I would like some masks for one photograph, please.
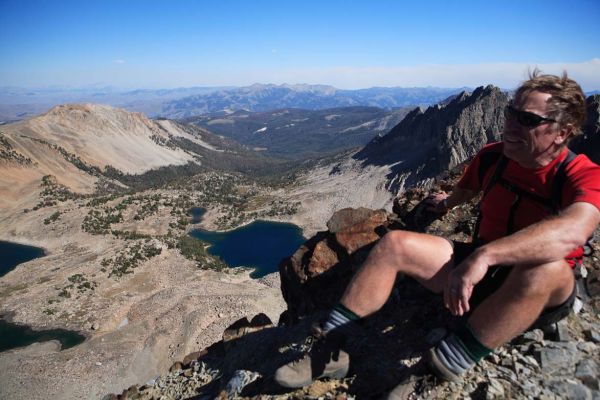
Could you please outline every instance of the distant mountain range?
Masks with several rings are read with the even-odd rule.
[[[285,108],[298,108],[312,110],[352,106],[369,106],[387,109],[410,106],[425,106],[437,103],[452,95],[459,93],[462,89],[432,88],[375,88],[355,90],[341,90],[331,86],[321,85],[286,85],[257,84],[247,87],[200,87],[152,90],[122,90],[112,87],[91,87],[79,89],[52,88],[40,89],[29,89],[14,87],[0,87],[0,124],[25,119],[45,112],[57,105],[69,103],[97,103],[110,105],[132,111],[142,112],[150,117],[164,117],[172,119],[192,117],[226,110],[267,111]]]
[[[190,96],[166,102],[163,106],[162,115],[169,118],[176,119],[222,111],[244,110],[249,111],[267,111],[285,108],[298,108],[312,110],[356,106],[367,106],[388,109],[411,106],[425,106],[437,103],[466,89],[464,88],[436,88],[432,87],[420,88],[392,88],[376,87],[367,89],[351,90],[341,90],[331,86],[321,85],[288,85],[257,84],[247,87],[222,90]]]
[[[163,103],[176,99],[188,96],[208,93],[229,88],[225,87],[198,87],[151,90],[153,89],[124,90],[108,86],[92,86],[83,88],[40,88],[0,87],[0,123],[10,122],[25,119],[45,112],[55,106],[70,103],[92,103],[116,106],[132,111],[142,112],[149,116],[155,116],[161,113]]]
[[[377,135],[384,135],[400,122],[412,107],[389,110],[373,107],[356,106],[321,110],[310,110],[289,108],[265,112],[256,112],[238,111],[231,113],[220,112],[186,119],[181,121],[201,127],[213,133],[227,137],[271,156],[292,159],[302,159],[345,150],[351,148],[363,146]]]
[[[71,103],[95,103],[110,105],[132,111],[142,112],[150,117],[163,117],[171,119],[187,118],[222,111],[232,111],[241,110],[257,112],[288,108],[297,108],[313,110],[353,106],[364,106],[391,109],[401,107],[427,106],[439,103],[463,91],[472,91],[467,88],[447,88],[425,87],[404,88],[398,87],[378,87],[354,90],[342,90],[331,86],[299,84],[293,85],[255,84],[247,87],[196,87],[165,89],[147,89],[125,90],[109,86],[92,86],[81,88],[62,88],[58,87],[42,88],[0,87],[0,124],[22,120],[45,112],[57,105]],[[598,90],[586,93],[588,95],[599,94]]]

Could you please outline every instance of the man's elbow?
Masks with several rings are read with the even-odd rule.
[[[585,245],[589,239],[591,235],[583,234],[580,233],[571,238],[572,239],[570,245],[571,248],[577,248]]]
[[[569,243],[574,248],[585,245],[588,240],[593,234],[600,223],[600,211],[593,205],[586,203],[576,203],[576,206],[572,208],[569,217],[565,220],[566,224],[564,227],[565,237]]]

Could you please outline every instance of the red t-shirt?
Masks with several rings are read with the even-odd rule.
[[[564,184],[561,204],[564,209],[575,202],[586,202],[592,204],[600,210],[600,166],[592,162],[584,155],[579,155],[566,166],[566,179]],[[514,194],[500,184],[494,184],[489,191],[481,205],[482,218],[478,237],[487,242],[492,241],[507,235],[508,216],[510,208],[515,198]],[[518,187],[532,192],[544,198],[550,199],[554,178],[561,161],[565,159],[568,153],[566,148],[558,157],[549,164],[543,167],[535,169],[524,168],[510,158],[501,177]],[[457,185],[459,188],[478,192],[487,186],[495,171],[496,163],[487,169],[482,182],[479,182],[479,168],[482,155],[488,152],[503,153],[503,144],[499,142],[485,146],[468,166]],[[521,202],[515,212],[514,221],[514,231],[520,230],[543,219],[552,214],[551,210],[527,196],[522,196]]]

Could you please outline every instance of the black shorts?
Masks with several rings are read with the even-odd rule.
[[[504,282],[512,270],[513,266],[493,266],[488,271],[484,277],[474,288],[470,301],[471,309],[475,309],[484,300],[498,289]],[[534,323],[529,329],[540,328],[558,321],[568,316],[572,309],[575,298],[575,286],[572,292],[568,299],[560,305],[545,309]],[[477,246],[471,243],[453,242],[452,243],[454,249],[453,258],[454,265],[457,266],[475,250]]]

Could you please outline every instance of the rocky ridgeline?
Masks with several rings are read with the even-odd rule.
[[[476,88],[472,93],[462,92],[444,105],[437,104],[426,109],[417,108],[407,115],[397,126],[384,136],[375,138],[353,157],[368,165],[391,165],[391,172],[388,177],[391,183],[391,189],[398,190],[401,186],[410,187],[424,180],[433,178],[444,171],[451,169],[470,158],[487,143],[498,140],[504,124],[503,111],[509,100],[509,96],[496,87],[490,86]],[[397,176],[405,176],[404,181],[397,181]]]
[[[587,114],[586,123],[583,129],[583,135],[574,140],[570,147],[576,152],[586,154],[593,161],[598,164],[600,164],[600,94],[595,94],[597,95],[590,96],[586,99],[587,109]]]
[[[320,317],[337,301],[348,281],[375,242],[387,231],[393,229],[408,229],[433,233],[464,241],[471,233],[475,219],[475,203],[462,205],[439,219],[434,218],[420,205],[427,192],[420,189],[408,190],[394,205],[394,214],[366,209],[345,209],[334,214],[328,224],[328,231],[317,233],[280,265],[282,292],[288,306],[276,327],[264,314],[238,321],[226,330],[221,341],[174,364],[168,373],[143,385],[130,387],[120,395],[108,395],[105,399],[244,398],[278,399],[301,398],[340,399],[349,398],[378,398],[402,381],[407,382],[406,388],[410,398],[441,399],[453,398],[494,399],[514,398],[529,399],[600,399],[600,262],[594,254],[586,260],[586,269],[578,270],[578,297],[573,314],[556,325],[527,332],[487,357],[458,384],[438,382],[432,377],[413,379],[420,371],[418,362],[426,350],[438,341],[460,321],[444,309],[440,296],[431,294],[411,279],[398,276],[391,298],[381,310],[364,321],[362,334],[354,335],[349,344],[352,360],[351,374],[347,379],[318,381],[306,388],[290,391],[277,387],[272,378],[277,367],[297,357],[311,345],[307,335],[310,324]],[[437,183],[434,189],[448,189],[459,175],[453,172]]]

